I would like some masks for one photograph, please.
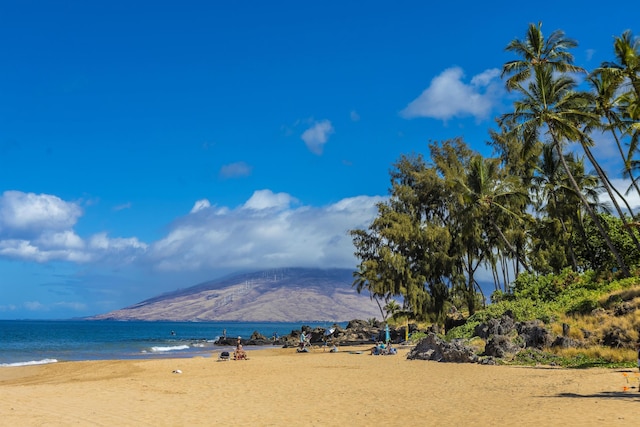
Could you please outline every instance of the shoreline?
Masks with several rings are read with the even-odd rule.
[[[469,425],[576,425],[628,425],[635,420],[629,402],[640,402],[638,389],[623,390],[626,385],[636,386],[637,370],[596,368],[581,370],[545,367],[491,366],[406,360],[407,348],[400,348],[397,355],[370,356],[367,350],[370,346],[341,347],[339,352],[333,353],[317,348],[308,353],[296,353],[295,348],[272,348],[252,350],[247,361],[218,361],[218,350],[207,357],[60,362],[47,365],[25,366],[0,369],[0,416],[7,425],[154,425],[158,426],[231,424],[240,425],[369,425],[380,422],[389,425],[440,425],[446,423]]]

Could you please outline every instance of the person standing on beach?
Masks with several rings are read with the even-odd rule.
[[[637,364],[639,372],[640,372],[640,340],[636,343],[637,359]]]
[[[304,349],[306,345],[306,334],[304,330],[302,330],[300,337],[300,349]]]

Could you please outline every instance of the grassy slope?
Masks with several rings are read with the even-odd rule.
[[[597,277],[592,273],[579,274],[567,271],[562,274],[536,277],[523,275],[514,284],[513,293],[494,296],[496,301],[469,318],[467,324],[449,331],[447,338],[471,338],[474,326],[491,318],[498,318],[509,309],[518,321],[540,319],[554,335],[562,335],[563,323],[569,326],[568,337],[580,343],[580,347],[564,349],[547,349],[543,352],[528,350],[516,356],[513,362],[521,364],[532,364],[539,363],[575,367],[607,366],[636,367],[636,352],[634,348],[640,337],[640,274],[630,278],[618,280],[611,277]],[[476,336],[471,343],[482,350],[483,344]]]

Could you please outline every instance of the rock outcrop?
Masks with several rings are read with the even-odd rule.
[[[455,340],[448,342],[442,340],[432,333],[429,333],[426,338],[422,339],[407,355],[407,359],[414,360],[429,360],[441,362],[468,363],[474,363],[478,362],[479,358],[476,354],[474,349],[465,345],[462,340]]]

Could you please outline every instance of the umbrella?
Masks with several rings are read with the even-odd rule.
[[[385,327],[385,342],[388,343],[390,342],[390,333],[388,324],[386,324]]]

